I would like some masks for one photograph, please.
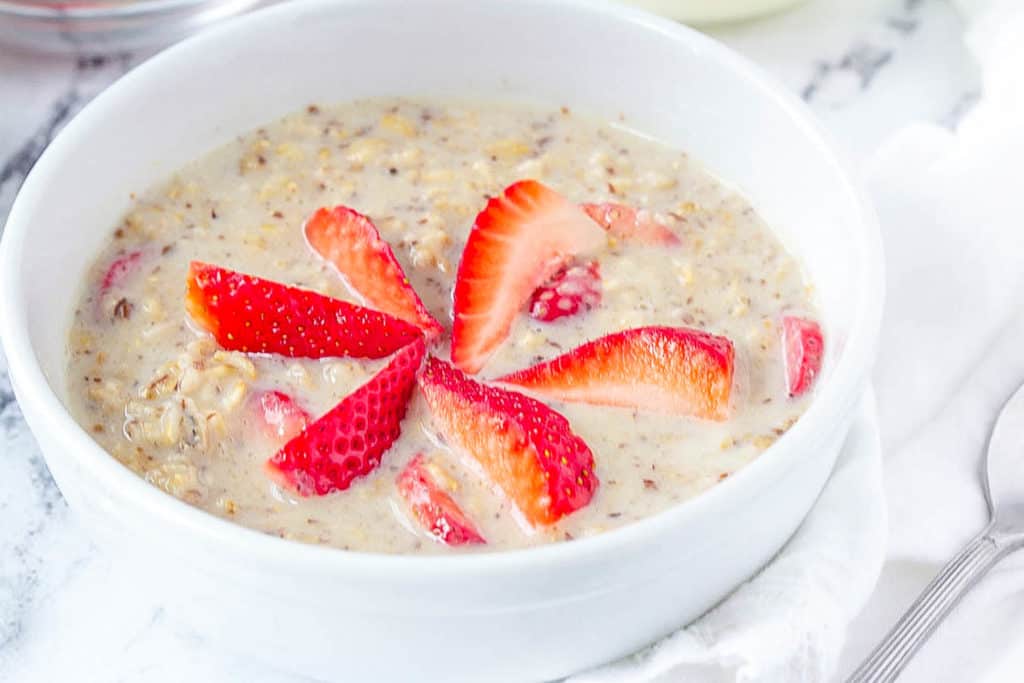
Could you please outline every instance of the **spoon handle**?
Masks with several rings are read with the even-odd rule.
[[[914,655],[958,602],[998,560],[1010,550],[993,531],[993,525],[989,526],[966,545],[935,577],[882,641],[849,679],[846,683],[889,683],[895,680]]]

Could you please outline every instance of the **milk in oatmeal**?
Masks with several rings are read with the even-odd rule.
[[[68,346],[73,415],[101,446],[151,484],[217,516],[283,538],[356,550],[395,553],[471,552],[514,548],[588,536],[636,521],[701,493],[756,458],[796,421],[810,399],[787,396],[778,321],[784,314],[815,316],[811,289],[797,264],[747,202],[684,153],[630,133],[622,123],[595,121],[563,107],[387,99],[332,106],[314,105],[238,138],[180,170],[163,185],[139,192],[83,285]],[[544,529],[524,527],[509,501],[437,435],[423,398],[415,393],[398,439],[378,469],[341,492],[305,499],[267,479],[262,465],[282,446],[255,426],[251,398],[261,391],[278,390],[298,399],[314,417],[326,412],[388,362],[342,358],[307,360],[227,352],[189,322],[182,302],[189,261],[198,260],[361,303],[333,268],[313,254],[303,238],[302,223],[318,207],[345,204],[371,217],[431,313],[450,330],[453,282],[466,235],[487,199],[522,177],[538,179],[575,202],[617,202],[651,211],[682,239],[673,249],[611,238],[599,255],[604,299],[589,312],[547,323],[520,314],[508,337],[478,376],[487,379],[549,359],[601,335],[644,325],[687,326],[727,336],[736,348],[736,372],[730,419],[719,422],[592,405],[551,402],[592,449],[600,486],[591,504]],[[427,454],[445,486],[488,541],[486,545],[449,549],[420,528],[396,490],[395,477],[416,453]],[[448,358],[447,335],[433,353]],[[111,264],[120,260],[124,267],[111,279]]]

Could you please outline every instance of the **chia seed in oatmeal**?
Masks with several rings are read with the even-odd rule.
[[[589,536],[650,516],[710,488],[757,457],[794,423],[806,408],[811,394],[790,396],[785,357],[820,358],[820,332],[802,347],[783,348],[783,318],[816,318],[813,293],[800,268],[746,201],[683,153],[564,108],[388,99],[329,106],[317,104],[245,135],[183,168],[165,184],[138,195],[84,283],[68,344],[73,414],[99,444],[152,485],[213,514],[280,537],[348,549],[397,553],[465,552],[514,548]],[[327,261],[313,253],[303,234],[304,221],[321,206],[346,205],[371,218],[430,314],[445,327],[430,352],[448,358],[456,272],[475,216],[509,184],[533,177],[574,203],[634,207],[671,240],[633,240],[609,231],[587,261],[568,268],[524,306],[476,378],[489,380],[546,361],[605,335],[645,326],[687,327],[729,338],[736,355],[725,421],[538,397],[563,416],[593,454],[593,472],[601,481],[589,504],[548,524],[531,525],[480,464],[445,438],[422,393],[413,390],[399,436],[374,469],[342,491],[306,497],[265,473],[265,462],[283,446],[282,434],[296,433],[372,379],[390,360],[343,357],[295,358],[225,349],[186,314],[183,294],[191,261],[198,260],[354,303],[366,303]],[[443,494],[487,544],[446,545],[453,517],[441,531],[424,522],[425,508],[408,497],[426,483]],[[271,400],[276,421],[268,431],[255,407]],[[800,392],[813,380],[816,365],[801,376]]]

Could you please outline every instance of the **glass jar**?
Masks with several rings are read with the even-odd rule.
[[[116,52],[161,47],[218,21],[272,2],[274,0],[59,0],[0,0],[0,48],[14,48],[28,51],[72,54]]]

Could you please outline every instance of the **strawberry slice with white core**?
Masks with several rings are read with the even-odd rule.
[[[319,358],[334,357],[383,358],[423,336],[418,328],[387,314],[313,292],[199,262],[192,262],[187,283],[186,308],[195,324],[212,334],[222,348],[247,353],[270,353],[293,357]]]
[[[585,203],[580,206],[590,217],[613,236],[626,240],[634,240],[643,244],[653,245],[674,246],[681,244],[681,240],[677,234],[656,219],[650,211],[642,209],[638,210],[623,204],[609,203]]]
[[[302,432],[311,420],[309,414],[297,404],[292,397],[280,391],[261,391],[250,399],[253,412],[262,431],[269,439],[288,441]]]
[[[823,334],[817,322],[796,316],[785,316],[782,321],[782,330],[787,386],[790,397],[802,396],[811,386],[822,365],[824,346]]]
[[[692,329],[654,326],[632,329],[599,338],[551,360],[502,377],[495,381],[518,386],[542,397],[565,401],[624,407],[663,413],[693,416],[721,421],[728,417],[734,370],[734,348],[727,338]]]
[[[399,493],[410,507],[416,519],[435,540],[450,546],[485,543],[483,537],[472,522],[448,493],[441,489],[430,472],[431,467],[422,454],[417,454],[401,472],[396,482]]]
[[[378,467],[384,454],[401,434],[400,427],[415,385],[416,374],[422,363],[426,348],[421,337],[395,354],[388,365],[366,383],[295,437],[267,462],[266,471],[272,479],[304,496],[322,495],[347,489],[355,479],[370,473]]]
[[[580,208],[549,188],[534,180],[523,180],[510,185],[501,195],[491,198],[477,217],[466,243],[458,269],[454,291],[453,321],[451,360],[458,368],[471,373],[477,372],[507,336],[514,318],[523,308],[535,290],[577,254],[596,249],[607,242],[604,233]]]
[[[535,525],[550,524],[588,504],[598,487],[592,454],[586,443],[574,433],[565,417],[538,401],[519,393],[480,383],[446,362],[430,357],[419,379],[421,391],[434,416],[437,427],[446,440],[464,451],[478,462],[489,477],[512,500],[529,523]]]
[[[381,238],[378,230],[368,217],[347,207],[339,205],[333,208],[319,208],[306,222],[304,232],[308,243],[319,256],[331,263],[368,305],[419,327],[430,341],[443,333],[443,327],[428,311],[410,283],[389,244]]]
[[[600,304],[602,296],[601,281],[598,262],[593,261],[588,263],[568,266],[560,270],[548,281],[536,290],[531,297],[529,309],[532,318],[545,322],[550,322],[562,317],[571,316],[588,310]]]

